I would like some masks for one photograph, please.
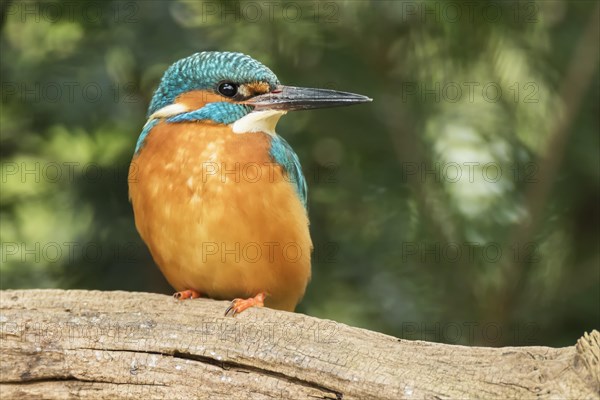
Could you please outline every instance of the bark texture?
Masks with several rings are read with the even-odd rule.
[[[0,369],[0,394],[2,398],[101,399],[127,398],[210,399],[462,399],[470,398],[503,399],[563,398],[570,399],[600,399],[600,335],[597,330],[585,335],[573,346],[564,348],[532,347],[482,348],[403,340],[378,333],[304,315],[264,309],[250,309],[235,318],[221,317],[228,303],[202,299],[178,302],[163,295],[145,293],[47,290],[0,291],[1,362]]]

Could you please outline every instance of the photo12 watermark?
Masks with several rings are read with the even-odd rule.
[[[465,2],[441,1],[413,1],[391,2],[399,10],[402,20],[407,22],[430,23],[473,24],[482,22],[487,23],[494,23],[503,22],[519,24],[529,24],[538,23],[540,11],[536,1],[489,1],[483,2],[471,1]]]
[[[187,26],[199,26],[214,23],[236,23],[240,22],[251,23],[271,23],[275,22],[296,23],[302,22],[311,23],[336,24],[340,21],[341,8],[344,5],[337,1],[283,1],[266,0],[262,1],[204,1],[196,3],[182,2],[173,4],[172,11],[178,20]]]
[[[64,22],[72,22],[83,21],[90,24],[109,23],[137,23],[141,20],[140,11],[140,3],[135,1],[114,1],[110,2],[98,1],[85,1],[87,2],[75,1],[47,2],[29,1],[12,1],[8,6],[6,12],[6,17],[17,21],[21,23],[34,23],[47,22],[51,23]]]
[[[514,324],[503,324],[492,322],[465,321],[461,322],[445,322],[425,321],[416,322],[406,321],[401,323],[400,336],[405,339],[414,340],[433,341],[443,343],[453,344],[493,346],[505,343],[513,343],[534,344],[538,342],[538,336],[541,332],[539,325],[533,322],[525,322]]]
[[[401,250],[401,261],[404,263],[410,262],[421,263],[429,263],[470,264],[474,263],[495,264],[503,261],[537,263],[541,261],[541,253],[539,244],[533,241],[521,243],[477,242],[473,241],[455,242],[423,241],[403,241],[400,246]]]
[[[537,183],[539,166],[534,162],[509,163],[491,162],[468,161],[456,162],[452,161],[446,162],[400,162],[400,180],[404,183],[411,181],[423,184],[430,182],[449,184],[460,183],[474,183],[478,182],[497,183],[505,178],[516,183]]]
[[[38,241],[34,242],[4,241],[0,245],[0,259],[2,263],[57,264],[71,264],[79,261],[89,263],[99,262],[138,263],[146,260],[147,248],[140,242],[129,241],[123,242],[69,241]]]
[[[14,183],[24,184],[28,183],[45,184],[71,184],[79,182],[97,183],[104,180],[111,180],[117,183],[122,183],[128,181],[135,181],[137,174],[136,164],[131,168],[127,167],[111,166],[108,167],[95,162],[61,161],[3,161],[0,165],[0,180],[1,184]]]
[[[95,103],[105,102],[119,104],[127,104],[142,103],[142,98],[137,93],[137,88],[136,84],[132,82],[116,83],[110,84],[90,81],[86,82],[68,81],[30,82],[4,81],[1,83],[2,93],[2,101],[15,100],[24,103],[30,104],[57,103],[62,104]]]
[[[458,103],[460,100],[468,103],[474,103],[480,101],[484,101],[488,103],[497,103],[503,101],[515,103],[536,104],[540,101],[540,92],[539,85],[535,82],[514,82],[503,90],[503,86],[496,82],[481,82],[475,81],[453,82],[418,82],[404,81],[400,86],[400,97],[402,102],[416,101],[423,103]]]

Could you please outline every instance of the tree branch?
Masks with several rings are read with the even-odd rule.
[[[503,398],[600,398],[599,360],[600,356],[600,334],[596,331],[584,335],[575,346],[565,348],[529,347],[482,348],[403,340],[377,333],[303,315],[264,309],[250,309],[234,319],[222,317],[227,303],[203,299],[179,302],[159,294],[116,292],[44,290],[0,291],[0,315],[1,337],[0,391],[2,398],[77,398],[104,399],[140,397],[153,398],[259,399],[290,398],[296,399]]]

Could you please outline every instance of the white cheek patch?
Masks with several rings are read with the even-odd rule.
[[[239,134],[257,132],[263,132],[273,136],[276,136],[275,129],[276,125],[280,118],[288,112],[280,110],[265,110],[263,111],[253,111],[235,122],[231,125],[233,132]]]
[[[161,118],[166,118],[190,111],[188,107],[182,104],[176,103],[165,106],[158,110],[151,115],[148,120],[151,120]]]

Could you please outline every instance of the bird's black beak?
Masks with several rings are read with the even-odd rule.
[[[244,103],[255,107],[255,111],[270,110],[278,110],[287,111],[312,109],[343,106],[368,102],[372,102],[371,98],[362,95],[327,89],[307,88],[287,86],[280,85],[274,90],[268,93],[256,96],[248,100]]]

